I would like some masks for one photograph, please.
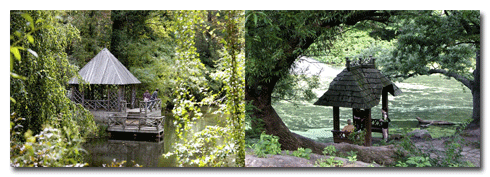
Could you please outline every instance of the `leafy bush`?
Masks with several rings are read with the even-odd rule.
[[[305,158],[309,160],[310,159],[310,155],[312,151],[311,149],[307,148],[306,149],[302,148],[298,148],[297,150],[292,152],[292,155],[296,157],[298,157]]]
[[[279,137],[271,135],[269,135],[264,132],[263,132],[260,137],[260,141],[252,146],[255,154],[259,157],[265,157],[266,154],[276,155],[281,153],[281,149],[280,146],[281,146],[278,141],[279,139]]]
[[[335,160],[335,157],[331,157],[329,158],[324,161],[320,160],[320,159],[315,162],[315,166],[318,167],[339,167],[343,166],[343,161],[341,160]]]
[[[73,139],[70,141],[66,141],[61,134],[60,130],[49,127],[47,127],[38,134],[33,136],[31,131],[29,130],[24,134],[25,142],[15,141],[10,141],[11,148],[10,149],[10,165],[13,167],[83,167],[89,165],[82,162],[81,151],[85,151],[79,147],[80,139]]]
[[[331,145],[328,146],[323,149],[325,150],[321,152],[325,155],[328,155],[335,156],[336,152],[336,150],[335,146]]]
[[[430,162],[430,157],[423,157],[419,156],[415,156],[413,157],[409,157],[406,163],[411,167],[415,166],[416,167],[430,167],[432,166]]]
[[[347,157],[349,161],[349,162],[353,162],[357,161],[357,152],[355,151],[351,151],[347,152],[348,156]]]
[[[350,133],[348,137],[353,143],[353,144],[360,145],[364,145],[365,141],[366,130],[363,130],[359,132],[354,132]]]

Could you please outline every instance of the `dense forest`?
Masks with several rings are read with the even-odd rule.
[[[137,88],[139,96],[146,90],[160,89],[159,97],[162,101],[163,105],[172,111],[180,128],[176,130],[179,135],[186,131],[199,116],[190,112],[197,111],[201,105],[217,105],[222,114],[228,114],[228,126],[207,131],[211,134],[226,133],[232,135],[225,139],[225,147],[215,147],[213,158],[209,159],[209,154],[204,154],[202,158],[192,162],[201,166],[216,166],[221,164],[224,157],[235,154],[237,166],[243,166],[244,154],[244,136],[242,122],[244,118],[243,94],[244,74],[243,35],[244,11],[105,11],[34,11],[10,11],[10,126],[11,166],[47,166],[51,167],[74,166],[85,166],[82,153],[86,153],[79,145],[89,136],[97,136],[98,130],[91,114],[83,107],[70,101],[68,97],[67,84],[69,79],[78,75],[78,71],[100,51],[106,47],[136,77],[143,83]],[[200,148],[198,142],[184,144],[194,148]],[[184,152],[174,152],[178,155],[185,156]]]

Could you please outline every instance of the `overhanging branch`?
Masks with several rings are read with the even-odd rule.
[[[401,77],[406,79],[407,78],[412,77],[418,75],[429,75],[438,73],[446,76],[451,77],[455,79],[460,82],[471,90],[473,87],[472,80],[470,80],[463,76],[456,73],[450,72],[446,70],[442,69],[431,69],[426,73],[420,73],[418,72],[405,75],[397,75],[392,77],[395,78],[399,78]]]

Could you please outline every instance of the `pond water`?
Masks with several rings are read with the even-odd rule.
[[[88,139],[86,143],[81,146],[89,153],[85,155],[85,161],[92,167],[100,167],[104,164],[110,165],[115,158],[117,162],[126,161],[125,167],[131,167],[136,164],[141,165],[144,167],[172,167],[177,166],[172,158],[169,159],[161,158],[162,154],[169,152],[172,148],[172,144],[177,140],[174,132],[175,128],[173,125],[173,118],[172,114],[165,113],[164,136],[163,140],[159,142],[152,136],[138,135],[136,141],[133,137],[133,134],[120,134],[113,138],[100,138]],[[218,121],[225,118],[217,118],[217,116],[209,113],[207,108],[201,108],[204,115],[203,119],[196,120],[195,125],[191,130],[190,134],[201,131],[207,126],[211,126],[215,125],[224,126]]]
[[[467,89],[459,82],[454,79],[448,79],[444,76],[436,74],[428,76],[419,76],[395,83],[402,91],[403,93],[395,97],[389,94],[389,113],[391,121],[390,126],[390,134],[395,133],[401,133],[401,128],[407,128],[414,129],[419,128],[418,121],[414,118],[419,117],[425,120],[440,120],[460,123],[470,118],[472,113],[472,98],[471,91]],[[295,105],[286,101],[280,101],[273,103],[273,107],[292,132],[323,142],[333,142],[331,130],[333,130],[333,108],[325,106],[317,106],[313,105],[316,99],[309,101],[304,101],[300,102]],[[313,91],[320,97],[328,88],[330,83],[337,74],[341,72],[344,67],[336,67],[324,65],[321,75],[321,85],[318,89]],[[434,139],[443,136],[447,136],[455,132],[451,126],[429,126],[427,129],[431,134]],[[346,121],[352,117],[352,111],[350,108],[340,108],[340,127],[347,125]],[[372,109],[372,118],[377,119],[381,118],[381,103]],[[381,133],[373,133],[372,137],[382,137]]]

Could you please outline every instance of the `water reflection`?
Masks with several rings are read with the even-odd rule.
[[[102,167],[102,164],[111,164],[115,158],[117,162],[126,161],[125,167],[131,167],[136,164],[141,165],[144,167],[174,167],[176,166],[174,157],[166,158],[162,158],[162,154],[172,151],[172,144],[177,141],[175,133],[175,127],[173,124],[174,117],[168,113],[162,113],[165,115],[164,130],[164,136],[162,141],[158,141],[154,135],[148,134],[139,134],[135,137],[133,133],[113,133],[111,138],[106,138],[88,139],[86,143],[82,146],[88,153],[85,157],[85,161],[92,167]],[[213,125],[225,126],[219,121],[224,119],[210,113],[209,108],[201,108],[204,115],[202,119],[196,120],[195,126],[193,126],[189,135],[203,130],[207,126],[215,126]]]

